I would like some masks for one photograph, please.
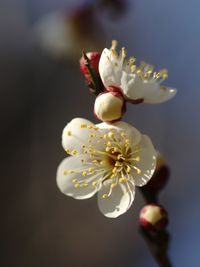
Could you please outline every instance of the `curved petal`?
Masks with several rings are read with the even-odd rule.
[[[146,103],[153,104],[159,104],[165,102],[169,100],[175,96],[177,92],[177,90],[172,88],[162,86],[156,89],[157,90],[152,90],[152,93],[146,94],[144,98],[144,102]]]
[[[143,82],[142,81],[136,74],[132,73],[130,73],[130,74],[124,71],[123,70],[121,81],[121,89],[124,95],[129,99],[133,100],[142,99],[144,96],[144,91],[142,85]]]
[[[140,144],[140,148],[141,150],[139,154],[140,159],[141,160],[134,164],[140,171],[138,172],[133,169],[130,175],[132,176],[134,184],[137,186],[144,186],[151,178],[155,170],[156,166],[156,154],[157,156],[156,150],[155,150],[151,141],[148,136],[142,135],[141,141]]]
[[[70,154],[82,153],[82,147],[87,141],[91,130],[86,127],[89,126],[93,126],[94,124],[88,120],[81,118],[75,118],[64,127],[62,134],[62,145],[65,150]]]
[[[104,194],[108,194],[111,185],[111,181],[108,181],[104,182],[101,189],[98,194],[98,205],[100,210],[106,217],[115,218],[121,215],[127,211],[130,207],[131,206],[134,199],[135,193],[135,187],[133,183],[120,184],[112,189],[112,192],[110,196],[106,198],[102,198]]]
[[[100,58],[99,65],[99,73],[103,83],[105,87],[112,86],[120,87],[118,86],[120,86],[122,71],[122,66],[119,59],[115,53],[115,52],[106,48],[105,48],[102,53]]]
[[[164,86],[160,86],[159,82],[155,80],[142,80],[138,75],[134,74],[128,74],[127,72],[123,71],[122,75],[121,84],[121,89],[123,93],[127,98],[132,100],[143,99],[144,103],[155,104],[162,103],[169,100],[173,97],[174,97],[177,91],[176,89],[169,88]]]
[[[91,197],[100,189],[101,185],[99,184],[100,185],[93,187],[92,183],[96,178],[94,174],[88,175],[85,178],[82,174],[82,172],[86,167],[81,162],[82,157],[75,157],[69,156],[71,157],[66,158],[62,161],[58,167],[57,172],[57,184],[61,192],[76,199],[86,199]],[[81,183],[79,182],[83,182],[81,187],[76,187],[76,183]],[[73,173],[69,173],[71,172],[68,170],[73,170]],[[66,172],[69,171],[68,173]],[[90,180],[89,182],[87,181]],[[84,185],[85,182],[85,187]]]
[[[101,129],[106,129],[110,130],[114,129],[118,132],[120,133],[124,132],[126,134],[126,138],[129,138],[131,141],[132,145],[135,145],[139,143],[141,138],[141,134],[136,128],[129,124],[125,122],[121,121],[117,121],[117,122],[110,124],[106,123],[106,122],[98,124],[97,126]]]

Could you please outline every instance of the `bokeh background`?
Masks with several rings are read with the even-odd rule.
[[[78,57],[69,53],[66,57],[56,58],[39,46],[35,26],[42,17],[55,11],[69,11],[86,3],[82,0],[0,0],[0,67],[1,169],[0,203],[1,201],[0,267],[42,267],[46,266],[69,267],[103,267],[152,267],[156,265],[138,231],[138,214],[144,203],[138,191],[132,208],[124,215],[116,219],[109,219],[102,216],[97,207],[95,198],[83,201],[76,201],[61,194],[57,188],[55,180],[56,167],[65,155],[60,144],[62,127],[73,118],[79,116],[94,120],[92,112],[94,98],[89,93],[79,72]],[[128,2],[123,14],[118,11],[111,14],[102,8],[96,14],[103,30],[96,31],[96,38],[101,40],[103,46],[110,46],[111,39],[118,39],[121,45],[126,46],[130,54],[153,64],[159,68],[166,67],[169,71],[168,84],[178,88],[178,94],[173,100],[162,105],[149,105],[129,106],[124,120],[132,123],[143,132],[149,135],[158,149],[166,156],[172,170],[170,182],[161,195],[160,202],[169,210],[170,220],[169,229],[172,235],[169,253],[175,267],[200,266],[200,235],[199,226],[200,182],[199,175],[200,125],[199,121],[200,107],[199,101],[200,97],[200,18],[199,14],[200,4],[199,0],[167,0],[134,0]],[[82,48],[87,49],[80,41],[80,53]]]

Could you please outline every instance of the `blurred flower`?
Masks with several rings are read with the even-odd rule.
[[[141,210],[140,215],[140,225],[146,229],[147,230],[154,231],[158,231],[163,230],[166,226],[168,222],[167,213],[164,208],[156,204],[149,204],[151,205],[147,205]]]
[[[63,11],[59,11],[46,15],[39,20],[35,28],[35,35],[36,41],[41,48],[51,56],[58,59],[69,57],[73,58],[73,57],[77,58],[80,54],[83,48],[87,50],[95,50],[101,49],[103,31],[99,22],[92,8],[87,6],[85,8],[84,6],[76,10],[67,12]]]
[[[105,87],[106,87],[108,91],[110,87],[121,91],[126,99],[134,103],[138,103],[143,102],[152,104],[161,103],[166,101],[172,98],[176,93],[176,89],[169,88],[161,85],[161,84],[167,77],[167,70],[164,69],[157,72],[153,72],[153,66],[142,62],[138,68],[135,64],[135,58],[132,57],[127,60],[126,57],[126,52],[125,48],[122,48],[119,56],[116,50],[117,45],[117,41],[113,41],[112,45],[110,49],[105,48],[102,53],[99,64],[99,69],[100,75]]]
[[[100,120],[104,121],[111,122],[118,120],[120,120],[125,110],[125,107],[124,100],[121,94],[116,92],[105,92],[98,95],[95,101],[94,108],[94,113],[96,117]]]
[[[104,123],[95,125],[86,119],[76,118],[67,124],[63,131],[62,138],[62,144],[67,153],[71,156],[63,160],[59,166],[57,172],[57,183],[59,188],[63,193],[76,199],[86,199],[91,197],[98,192],[98,203],[100,211],[106,216],[114,218],[126,212],[130,207],[134,199],[135,191],[135,186],[142,186],[146,184],[152,176],[156,166],[156,152],[149,138],[145,135],[141,135],[139,131],[130,125],[124,122],[117,122],[111,125]]]

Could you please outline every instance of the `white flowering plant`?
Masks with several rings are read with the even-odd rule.
[[[88,120],[83,118],[75,118],[65,126],[62,135],[62,146],[69,156],[64,159],[60,164],[57,171],[57,184],[61,192],[68,196],[81,200],[89,198],[97,194],[98,202],[98,206],[103,215],[110,218],[115,218],[123,214],[131,208],[135,195],[135,186],[142,187],[141,191],[148,205],[141,213],[140,218],[140,223],[144,233],[149,237],[150,232],[160,243],[160,237],[159,233],[163,232],[167,235],[165,228],[167,224],[167,213],[157,204],[158,200],[157,197],[160,190],[164,188],[169,175],[169,170],[164,160],[155,149],[149,137],[143,134],[133,126],[121,120],[126,110],[126,103],[140,104],[144,103],[151,104],[158,104],[169,100],[175,96],[177,90],[173,88],[162,85],[163,81],[167,78],[167,70],[154,71],[153,66],[143,62],[137,65],[134,57],[127,58],[126,48],[122,48],[118,54],[117,49],[117,41],[113,41],[110,49],[105,48],[101,53],[95,52],[83,53],[80,63],[80,68],[85,78],[90,91],[96,95],[94,106],[94,116],[99,119],[102,123],[95,124]],[[158,248],[162,256],[167,246],[163,246],[163,250],[158,244]]]

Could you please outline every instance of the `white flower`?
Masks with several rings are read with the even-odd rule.
[[[94,108],[94,113],[98,119],[102,120],[103,121],[112,122],[120,119],[125,111],[124,100],[121,94],[116,92],[105,92],[98,95],[95,101]]]
[[[46,15],[39,20],[35,28],[35,34],[36,40],[42,49],[54,57],[59,58],[60,58],[69,54],[72,53],[73,42],[72,35],[72,30],[67,20],[67,16],[63,13],[58,11]]]
[[[98,192],[98,203],[100,211],[107,217],[117,217],[127,211],[130,207],[134,199],[135,191],[135,186],[143,186],[149,181],[153,174],[156,166],[156,152],[149,138],[145,135],[141,135],[139,131],[127,123],[119,121],[111,125],[104,123],[95,125],[86,119],[76,118],[67,124],[63,131],[62,140],[62,144],[67,153],[71,155],[63,160],[59,166],[57,172],[57,183],[59,188],[63,193],[76,199],[86,199],[91,197]]]
[[[155,73],[153,70],[153,66],[142,62],[138,68],[135,64],[135,58],[132,57],[127,60],[126,57],[126,52],[125,48],[122,48],[119,56],[116,51],[117,42],[114,40],[110,49],[105,48],[102,53],[99,64],[99,71],[100,75],[105,87],[109,90],[114,87],[122,92],[126,99],[136,103],[143,102],[152,104],[161,103],[166,101],[172,98],[176,94],[177,90],[167,87],[161,85],[161,83],[168,77],[166,68]]]

